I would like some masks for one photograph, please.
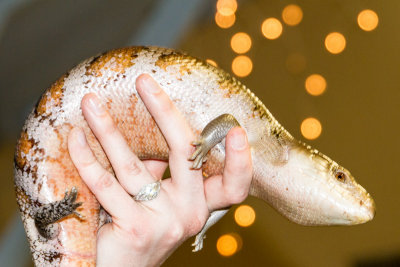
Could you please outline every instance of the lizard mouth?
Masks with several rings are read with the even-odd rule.
[[[359,216],[358,221],[359,224],[364,223],[365,223],[372,220],[374,217],[376,212],[376,208],[374,200],[368,195],[367,201],[363,202],[360,202],[360,206],[361,204],[362,206],[360,210],[361,216]]]
[[[348,216],[348,224],[351,225],[362,224],[370,221],[374,218],[376,210],[376,208],[374,200],[368,194],[366,200],[361,200],[357,205],[356,212]]]

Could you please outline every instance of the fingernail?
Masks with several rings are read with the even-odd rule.
[[[88,103],[89,101],[89,108],[98,116],[103,115],[105,111],[98,99],[97,97],[90,97]]]
[[[83,130],[79,129],[77,130],[76,131],[76,138],[79,144],[79,145],[84,146],[86,145],[86,138],[84,133]]]
[[[152,94],[155,94],[161,91],[161,89],[158,84],[154,81],[154,79],[147,75],[142,79],[142,80],[144,87],[144,89],[148,92]]]
[[[233,136],[232,144],[232,148],[236,150],[241,150],[245,148],[247,143],[246,138],[246,136],[242,133],[237,133],[237,134]]]

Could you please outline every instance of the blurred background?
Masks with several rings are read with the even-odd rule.
[[[256,93],[285,128],[297,138],[304,140],[349,169],[357,179],[373,196],[377,205],[377,214],[373,221],[364,225],[348,227],[303,227],[289,222],[262,201],[249,197],[243,205],[234,206],[222,220],[208,231],[204,249],[198,253],[191,253],[191,239],[180,247],[166,262],[165,266],[380,266],[400,266],[400,209],[398,157],[400,121],[399,114],[400,90],[400,33],[400,1],[344,0],[309,0],[299,1],[277,0],[157,0],[140,1],[122,0],[86,0],[74,1],[52,0],[0,0],[0,7],[0,266],[32,266],[30,255],[14,197],[12,164],[14,144],[27,114],[44,90],[56,79],[83,59],[113,48],[131,45],[159,45],[183,50],[194,56],[207,60],[232,73]]]

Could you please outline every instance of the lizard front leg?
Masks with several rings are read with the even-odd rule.
[[[198,141],[191,143],[196,146],[196,150],[189,159],[194,161],[192,169],[200,169],[202,165],[206,160],[206,156],[209,150],[225,138],[230,129],[240,125],[233,115],[229,114],[224,114],[219,116],[207,124],[205,128],[204,128]],[[195,247],[192,252],[196,252],[202,249],[206,231],[213,225],[217,222],[227,213],[229,209],[222,210],[213,211],[200,232],[196,235],[195,242],[191,245]]]
[[[191,143],[196,146],[196,150],[189,159],[194,161],[192,168],[195,169],[200,169],[202,165],[206,160],[206,156],[209,150],[225,138],[230,129],[240,125],[233,115],[229,114],[222,114],[208,123],[201,133],[199,140]]]

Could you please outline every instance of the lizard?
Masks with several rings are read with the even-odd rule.
[[[108,222],[110,218],[81,179],[69,156],[67,148],[67,135],[73,127],[78,126],[84,129],[89,144],[102,166],[112,172],[112,168],[104,152],[83,118],[80,103],[83,96],[91,92],[96,93],[112,115],[120,131],[125,135],[132,150],[142,159],[168,160],[168,147],[158,127],[141,100],[135,88],[135,80],[141,73],[149,73],[166,92],[199,138],[193,144],[197,150],[189,160],[193,160],[193,168],[201,168],[205,178],[222,172],[225,153],[224,138],[230,128],[239,125],[245,129],[250,144],[254,170],[249,194],[265,201],[291,221],[303,225],[351,225],[364,223],[372,220],[375,214],[375,204],[371,196],[355,179],[349,171],[325,155],[293,137],[273,116],[257,96],[237,79],[221,69],[184,53],[165,48],[140,46],[115,49],[85,60],[64,75],[45,91],[27,118],[17,142],[14,159],[15,173],[14,177],[16,196],[35,265],[42,266],[94,266],[96,255],[96,234],[99,227]],[[204,228],[196,237],[194,251],[202,249],[204,233],[228,211],[220,210],[212,213]]]

